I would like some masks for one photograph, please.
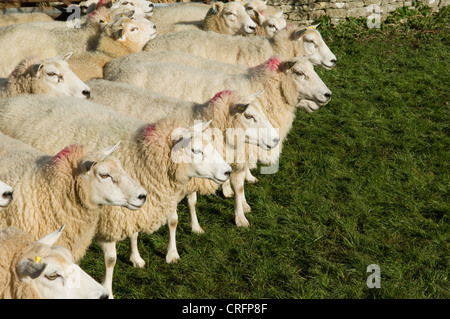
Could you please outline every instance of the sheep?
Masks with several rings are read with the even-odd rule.
[[[0,27],[4,27],[5,26],[14,24],[27,23],[37,21],[54,21],[52,17],[44,13],[38,12],[34,12],[30,13],[12,13],[4,14],[0,15]]]
[[[123,17],[110,25],[106,26],[100,37],[96,51],[82,53],[70,60],[69,65],[74,72],[82,81],[86,81],[92,78],[103,78],[103,68],[106,64],[114,59],[134,52],[141,51],[145,44],[156,36],[156,28],[151,22],[143,18],[133,20],[127,17]]]
[[[37,57],[30,57],[22,60],[16,67],[9,77],[4,81],[4,85],[0,85],[0,98],[5,97],[10,97],[19,94],[27,93],[30,94],[44,94],[54,96],[72,96],[85,99],[90,97],[90,88],[77,77],[70,69],[67,62],[71,56],[72,52],[67,53],[67,54],[45,60],[41,60]]]
[[[275,55],[280,55],[287,58],[306,55],[314,65],[320,65],[327,69],[334,67],[336,60],[335,56],[326,45],[317,29],[313,26],[307,27],[297,27],[289,25],[286,28],[276,32],[273,38],[259,37],[236,37],[213,32],[195,31],[184,31],[162,35],[156,38],[145,46],[143,51],[151,51],[155,52],[168,51],[179,51],[188,52],[203,57],[232,64],[241,64],[249,66],[255,66],[265,61]]]
[[[168,114],[172,114],[191,122],[195,120],[213,120],[211,126],[220,130],[222,136],[227,137],[227,129],[241,130],[246,133],[247,143],[257,145],[266,150],[275,147],[278,142],[278,135],[264,114],[258,102],[253,100],[257,97],[253,94],[247,97],[240,97],[236,92],[224,91],[218,93],[209,101],[201,104],[179,100],[153,92],[122,83],[102,80],[93,80],[89,82],[93,89],[92,101],[112,108],[122,114],[135,118],[143,118],[149,121],[159,120]],[[216,183],[204,180],[193,179],[189,184],[188,199],[192,232],[202,233],[203,231],[198,222],[195,210],[196,198],[195,191],[204,194],[214,194],[220,186]],[[230,147],[237,149],[239,145],[230,145],[230,141],[223,141],[219,139],[215,145],[217,149],[222,149],[222,141],[226,147],[221,154],[231,154]],[[234,172],[244,168],[234,157],[227,156],[227,161],[232,167]],[[256,129],[267,129],[269,134],[261,134],[265,131],[261,131],[259,137],[252,134],[251,128]],[[245,215],[239,215],[243,210],[235,210],[235,221],[246,220]],[[238,202],[243,201],[239,196],[243,196],[243,193],[238,193],[236,198]],[[237,111],[239,105],[247,106],[245,110]]]
[[[273,65],[278,66],[280,58],[272,57],[260,65],[247,69],[245,73],[230,74],[207,70],[197,69],[190,66],[175,63],[153,62],[146,63],[146,72],[139,74],[134,68],[130,67],[126,71],[119,72],[105,73],[104,79],[132,84],[138,86],[177,98],[201,103],[219,91],[225,89],[235,89],[244,94],[263,90],[267,91],[279,90],[289,87],[296,88],[295,94],[301,94],[295,103],[302,99],[315,101],[320,105],[326,104],[329,100],[331,93],[315,72],[312,65],[306,57],[288,59],[281,65],[290,65],[290,67],[281,69],[273,69],[277,72],[265,72]],[[172,81],[175,74],[178,81]],[[137,68],[142,67],[138,63]],[[273,76],[277,79],[272,81]],[[267,99],[271,98],[270,94]]]
[[[154,10],[154,6],[152,2],[145,0],[112,0],[111,9],[116,9],[121,8],[134,11],[134,17],[137,18],[150,18],[153,14]]]
[[[283,10],[281,10],[276,13],[272,15],[267,16],[267,17],[263,15],[257,11],[255,17],[252,19],[256,22],[258,26],[255,34],[259,36],[264,36],[269,38],[273,37],[275,33],[281,30],[287,26],[286,21],[283,16]]]
[[[9,205],[13,198],[13,190],[11,186],[1,181],[0,182],[0,211],[4,208],[5,208]]]
[[[168,25],[180,23],[183,24],[196,23],[203,20],[210,9],[211,5],[200,3],[179,3],[175,5],[159,6],[155,6],[154,13],[151,19],[154,24],[158,27],[161,25]]]
[[[223,89],[235,89],[244,94],[263,90],[268,93],[259,98],[269,119],[274,127],[279,129],[280,139],[283,141],[291,127],[295,114],[296,107],[301,100],[310,100],[319,105],[327,104],[331,97],[331,92],[314,71],[312,64],[305,58],[294,58],[282,61],[277,56],[254,68],[248,73],[232,75],[197,69],[183,65],[164,63],[154,63],[151,69],[151,76],[144,78],[136,77],[132,70],[127,74],[123,73],[119,78],[110,79],[132,84],[147,88],[178,98],[200,103],[216,92]],[[240,171],[239,174],[232,174],[231,183],[235,182],[235,188],[243,193],[243,181],[241,180],[245,175]],[[245,212],[250,210],[244,196],[240,195],[241,203],[236,203],[236,210],[240,211],[240,206]],[[276,161],[279,148],[270,155],[268,160],[263,161],[270,163]],[[242,218],[235,222],[239,227],[248,227],[250,223]],[[177,75],[177,81],[172,80],[173,74]],[[230,196],[230,190],[228,189],[227,196]],[[236,216],[242,216],[239,211]]]
[[[59,238],[65,226],[48,234],[42,238],[34,240],[32,235],[14,227],[8,227],[0,230],[0,272],[0,299],[107,299],[108,295],[106,289],[91,277],[72,261],[72,256],[66,248],[55,244]]]
[[[121,161],[129,174],[140,182],[147,191],[147,204],[138,212],[123,212],[119,207],[105,207],[98,220],[96,236],[104,252],[106,272],[103,284],[112,295],[112,274],[116,259],[115,242],[130,237],[139,232],[152,233],[167,223],[173,228],[177,225],[176,206],[183,197],[188,182],[194,177],[211,179],[220,184],[227,180],[231,173],[231,168],[214,148],[206,135],[197,133],[204,130],[209,123],[200,123],[188,129],[183,127],[180,119],[167,118],[151,124],[126,117],[92,102],[68,97],[55,99],[43,96],[36,96],[32,99],[24,95],[0,100],[0,128],[4,133],[21,140],[42,151],[53,152],[61,145],[86,141],[93,147],[98,147],[115,139],[122,140],[121,147],[116,151],[116,155]],[[169,242],[166,261],[179,259],[175,240]]]
[[[202,20],[195,22],[170,24],[160,23],[156,25],[160,34],[183,31],[184,30],[198,30],[211,31],[224,34],[235,35],[251,35],[255,34],[257,25],[249,16],[245,11],[244,7],[240,3],[234,2],[223,3],[221,2],[214,2],[204,18]]]
[[[117,159],[111,156],[118,144],[98,152],[90,152],[83,145],[71,145],[61,150],[54,156],[49,156],[22,142],[5,135],[0,134],[0,161],[1,165],[0,178],[15,188],[15,198],[7,208],[3,210],[0,216],[0,226],[14,226],[29,231],[35,238],[42,237],[45,233],[63,223],[67,224],[67,230],[61,238],[61,244],[70,250],[76,262],[81,259],[90,244],[95,233],[97,220],[103,212],[105,205],[123,206],[129,210],[137,210],[145,203],[146,191],[126,173]]]
[[[94,13],[80,28],[69,28],[65,22],[47,22],[12,25],[0,28],[0,47],[4,48],[0,62],[0,77],[5,77],[10,74],[15,66],[24,58],[30,56],[38,56],[43,59],[48,58],[69,52],[73,52],[75,56],[80,53],[95,49],[103,27],[109,23],[98,23],[101,21],[105,22],[109,21],[113,22],[120,18],[123,13],[117,15],[113,12],[109,12],[106,8]]]

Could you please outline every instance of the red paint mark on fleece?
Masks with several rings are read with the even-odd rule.
[[[155,131],[155,124],[149,124],[151,125],[147,125],[144,130],[144,134],[145,138],[154,138],[156,136]]]
[[[282,61],[280,58],[276,57],[273,57],[264,63],[266,67],[267,67],[272,71],[276,72],[278,70],[279,66]]]
[[[225,90],[223,91],[222,91],[216,94],[210,101],[210,103],[214,103],[215,102],[219,99],[223,99],[224,96],[230,96],[232,94],[230,90]]]
[[[58,153],[54,156],[54,161],[55,163],[65,159],[67,159],[68,155],[72,152],[77,148],[77,145],[72,145],[65,148]]]

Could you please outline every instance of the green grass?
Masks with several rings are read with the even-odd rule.
[[[311,115],[299,111],[283,151],[279,172],[273,175],[257,175],[259,183],[246,186],[246,197],[253,210],[247,216],[252,226],[248,229],[238,229],[233,223],[233,199],[225,199],[220,196],[200,196],[198,206],[199,221],[206,233],[199,236],[190,232],[187,208],[184,202],[180,205],[177,241],[181,262],[170,266],[164,262],[168,239],[167,226],[152,235],[140,234],[139,250],[147,265],[145,269],[133,269],[128,260],[128,241],[118,243],[118,261],[115,268],[114,285],[115,298],[449,298],[449,144],[450,61],[449,56],[449,8],[445,8],[437,15],[431,15],[425,6],[413,11],[400,9],[378,29],[367,30],[364,20],[352,19],[343,25],[332,27],[327,18],[322,18],[322,35],[338,59],[337,67],[330,71],[316,69],[333,93],[333,100],[326,106]],[[100,282],[103,275],[103,260],[101,250],[95,242],[80,264]],[[368,289],[366,266],[377,263],[381,269],[381,289]]]

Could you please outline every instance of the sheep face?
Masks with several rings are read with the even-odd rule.
[[[112,3],[111,9],[119,9],[117,8],[132,10],[134,11],[134,17],[137,18],[148,18],[153,14],[154,6],[150,1],[142,0],[113,0],[113,5]]]
[[[245,9],[247,13],[250,17],[255,17],[257,13],[258,12],[264,15],[266,15],[267,5],[266,6],[267,1],[255,0],[251,0],[245,4]]]
[[[313,65],[305,58],[295,58],[281,62],[279,70],[284,73],[285,77],[282,81],[282,85],[285,90],[289,90],[288,87],[296,91],[297,99],[297,103],[301,100],[310,100],[314,102],[319,106],[324,105],[330,101],[331,97],[331,92],[314,70]]]
[[[210,122],[199,123],[188,129],[184,128],[177,128],[173,131],[171,136],[173,144],[171,155],[171,159],[177,163],[185,163],[188,177],[204,178],[212,180],[217,183],[223,183],[231,176],[231,168],[213,146],[209,135],[204,133]]]
[[[0,210],[1,210],[9,205],[9,204],[12,200],[13,196],[13,191],[12,187],[8,185],[1,181],[0,182]]]
[[[71,70],[67,62],[67,61],[73,53],[68,53],[68,54],[58,57],[46,60],[38,64],[32,65],[32,74],[33,78],[32,83],[32,92],[36,94],[44,94],[52,96],[71,96],[86,99],[90,97],[90,88],[75,75]]]
[[[306,31],[302,30],[296,32],[296,34],[300,34],[298,40],[300,41],[305,53],[305,54],[314,65],[322,66],[326,69],[330,69],[334,67],[336,63],[336,57],[331,51],[323,40],[321,34],[316,30],[316,26],[311,26],[306,29]]]
[[[286,21],[283,16],[283,11],[281,10],[276,14],[265,19],[263,23],[262,22],[262,27],[264,28],[266,36],[269,37],[273,37],[275,33],[282,29],[286,27]]]
[[[278,133],[272,125],[263,111],[261,106],[256,98],[264,92],[260,92],[242,98],[236,103],[230,106],[230,114],[233,118],[233,127],[237,129],[243,129],[246,143],[258,146],[265,150],[269,150],[275,147],[279,141],[279,137]],[[234,136],[228,137],[227,135],[227,144],[234,144]],[[236,149],[237,145],[229,145]],[[242,140],[238,138],[237,141]]]
[[[82,14],[88,14],[92,12],[96,9],[98,1],[99,0],[88,0],[86,1],[80,2],[78,6],[80,7],[80,10]]]
[[[54,244],[59,237],[62,228],[54,232],[37,241],[33,242],[25,249],[24,253],[20,256],[16,265],[16,272],[20,281],[32,288],[41,299],[106,299],[108,296],[106,289],[98,283],[72,261],[72,257],[69,251],[65,248]]]
[[[212,12],[216,12],[223,24],[224,24],[228,34],[239,35],[250,35],[256,33],[256,24],[250,17],[246,12],[244,7],[239,3],[233,2],[229,2],[225,4],[217,2],[212,5]]]
[[[114,23],[113,29],[115,29],[117,37],[117,41],[122,42],[127,42],[130,47],[134,47],[134,51],[141,51],[145,44],[156,36],[156,26],[151,22],[143,18],[132,20],[128,18],[122,18],[116,23]]]
[[[80,167],[82,179],[82,183],[86,186],[86,190],[89,201],[97,205],[105,205],[122,206],[132,210],[136,210],[142,207],[146,201],[147,192],[128,175],[124,170],[120,162],[117,158],[110,156],[113,151],[117,148],[118,144],[114,145],[96,154],[91,158],[86,158],[80,163]]]

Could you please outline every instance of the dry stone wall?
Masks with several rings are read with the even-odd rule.
[[[309,24],[313,22],[323,15],[327,15],[331,18],[331,22],[335,24],[349,17],[371,17],[375,20],[382,21],[386,18],[388,14],[400,7],[412,7],[412,1],[394,0],[268,0],[267,4],[282,8],[287,20],[304,24]],[[432,12],[437,12],[440,8],[450,4],[450,0],[423,0],[422,2],[432,8]]]

